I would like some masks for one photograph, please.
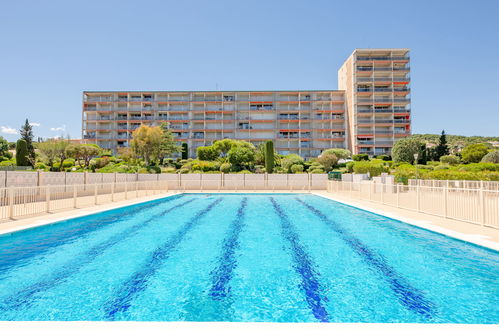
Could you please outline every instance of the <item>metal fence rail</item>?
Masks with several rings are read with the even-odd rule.
[[[418,186],[437,187],[461,188],[470,189],[499,190],[499,181],[487,181],[465,180],[424,180],[408,179],[408,185],[413,186],[420,185]]]
[[[336,181],[328,181],[328,192],[338,193],[351,197],[424,213],[494,228],[499,228],[499,190],[475,189],[446,187],[435,187],[420,185],[387,184],[371,181],[354,182]]]
[[[40,214],[53,212],[75,208],[80,208],[117,201],[163,193],[168,192],[168,183],[165,181],[153,181],[151,182],[129,182],[107,183],[80,185],[72,185],[21,187],[0,188],[0,221],[8,219],[12,219]]]

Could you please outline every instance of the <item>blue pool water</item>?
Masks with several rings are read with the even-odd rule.
[[[94,320],[327,322],[499,323],[499,257],[498,253],[319,197],[306,194],[185,194],[57,223],[0,237],[0,320]]]

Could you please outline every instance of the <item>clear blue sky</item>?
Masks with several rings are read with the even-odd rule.
[[[231,90],[288,89],[337,89],[337,70],[354,48],[402,47],[411,49],[413,129],[414,133],[439,133],[443,128],[450,134],[499,136],[499,95],[497,85],[499,74],[499,0],[457,1],[346,1],[233,1],[28,1],[2,1],[0,8],[0,135],[14,141],[18,135],[8,133],[20,127],[26,117],[40,125],[34,128],[37,136],[47,137],[68,133],[75,139],[81,136],[81,102],[83,90],[213,90],[217,88]]]

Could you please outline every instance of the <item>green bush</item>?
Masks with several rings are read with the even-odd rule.
[[[75,160],[70,158],[69,158],[63,161],[63,168],[70,168],[75,166]]]
[[[266,172],[265,166],[261,165],[256,165],[254,169],[254,172],[258,174],[262,174]]]
[[[416,170],[415,166],[408,164],[400,164],[395,170],[393,173],[397,182],[403,182],[404,184],[408,184],[408,180],[416,177]]]
[[[486,145],[482,143],[477,143],[479,144],[472,144],[465,147],[461,152],[463,161],[467,162],[468,163],[477,163],[481,161],[483,157],[489,153],[489,149],[488,149],[487,145]]]
[[[219,152],[212,146],[201,146],[196,149],[196,153],[199,160],[206,161],[212,161],[216,160],[219,156]]]
[[[302,157],[296,154],[288,154],[290,155],[286,155],[281,161],[281,166],[286,173],[289,173],[291,170],[292,165],[298,164],[299,165],[303,165],[304,163],[304,161]]]
[[[252,174],[252,172],[248,170],[243,170],[238,172],[240,174]]]
[[[484,163],[492,163],[499,164],[499,150],[495,150],[495,151],[490,152],[482,158],[481,162]]]
[[[355,161],[365,161],[369,160],[369,155],[367,154],[355,154],[357,155],[353,155],[352,158]]]
[[[391,161],[392,159],[390,155],[379,155],[375,157],[378,159],[380,159],[384,161]]]
[[[353,168],[355,164],[355,162],[350,162],[346,163],[346,168],[348,173],[353,173]]]
[[[463,171],[473,172],[492,171],[499,171],[499,164],[487,163],[473,163],[471,164],[461,165],[457,167],[458,170]]]
[[[174,167],[165,167],[161,168],[161,173],[176,173],[176,168]]]
[[[324,170],[319,169],[315,169],[310,172],[308,173],[316,174],[320,174],[325,173]]]
[[[16,165],[19,166],[31,166],[28,156],[27,142],[23,139],[19,139],[17,142],[16,147]]]
[[[220,165],[220,172],[227,173],[229,173],[231,169],[231,164],[229,163],[224,163]]]
[[[0,162],[0,166],[16,166],[16,163],[13,161],[8,160]]]
[[[446,170],[450,168],[448,165],[443,164],[441,165],[435,166],[434,169],[436,171],[442,170]]]
[[[382,162],[364,161],[356,161],[355,163],[354,161],[353,169],[354,173],[359,174],[365,174],[367,173],[372,177],[381,175],[381,173],[386,172],[388,172],[388,169],[384,166]]]
[[[456,165],[461,163],[461,161],[459,157],[454,155],[446,155],[441,157],[440,158],[440,162],[451,165]]]
[[[153,165],[152,166],[148,166],[147,169],[149,173],[154,174],[160,174],[161,172],[161,168],[159,166]]]
[[[304,167],[303,165],[299,164],[295,164],[290,167],[291,174],[292,173],[303,173]]]

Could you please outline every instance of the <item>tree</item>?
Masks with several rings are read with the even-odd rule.
[[[352,158],[355,161],[361,161],[365,160],[365,161],[369,160],[369,155],[367,154],[355,154],[357,155],[353,155]]]
[[[146,166],[150,165],[152,160],[158,158],[160,154],[161,145],[163,136],[163,132],[161,128],[157,126],[152,127],[144,125],[139,126],[132,134],[131,146],[135,154],[140,157],[144,159]]]
[[[462,160],[468,163],[477,163],[481,161],[484,156],[488,154],[489,150],[487,146],[486,145],[482,143],[477,143],[479,144],[471,144],[465,147],[462,151]]]
[[[188,159],[188,144],[184,142],[183,144],[182,142],[181,148],[182,146],[181,158],[185,160]]]
[[[225,139],[216,141],[213,143],[213,147],[219,152],[221,158],[222,157],[226,157],[230,149],[236,144],[237,144],[237,141],[230,139]]]
[[[331,148],[333,149],[328,149],[323,151],[320,155],[333,154],[337,157],[338,161],[340,159],[347,159],[351,157],[351,153],[349,150],[338,148]]]
[[[60,164],[59,168],[62,169],[63,167],[62,165],[67,156],[66,149],[69,145],[69,141],[64,139],[51,139],[46,141],[38,143],[38,149],[40,152],[46,159],[51,171],[54,170],[54,164],[57,159],[60,159]]]
[[[217,159],[219,155],[219,152],[212,146],[202,146],[197,148],[196,152],[197,154],[197,158],[200,160],[209,161],[213,161]]]
[[[234,168],[240,169],[241,168],[246,168],[250,166],[254,162],[255,158],[255,147],[251,144],[246,142],[246,144],[242,143],[231,147],[227,154],[227,158]],[[244,142],[246,141],[241,141]]]
[[[299,165],[303,165],[304,163],[304,161],[302,157],[296,154],[287,154],[281,161],[281,166],[285,171],[289,173],[292,165],[299,164]]]
[[[160,148],[159,153],[159,161],[161,165],[164,159],[171,155],[182,151],[182,147],[178,145],[174,138],[173,134],[166,123],[162,123],[160,126],[162,133]]]
[[[420,154],[422,149],[425,148],[425,144],[418,139],[410,138],[405,138],[403,139],[397,140],[392,149],[392,157],[393,161],[398,162],[403,162],[414,163],[414,154]]]
[[[324,168],[325,171],[328,172],[338,163],[338,159],[336,155],[333,153],[329,153],[325,154],[322,154],[318,157],[317,162],[321,164]]]
[[[492,163],[499,164],[499,150],[495,150],[490,152],[483,157],[481,161],[483,163]]]
[[[445,163],[443,164],[456,165],[461,163],[461,162],[459,157],[455,155],[445,155],[441,157],[440,158],[440,162]]]
[[[27,157],[29,164],[29,165],[34,166],[35,162],[35,157],[36,159],[33,143],[34,134],[33,133],[32,125],[30,125],[28,119],[26,119],[25,124],[21,127],[20,131],[21,139],[25,141],[28,153],[27,152]]]
[[[28,152],[26,140],[20,139],[17,141],[16,148],[16,165],[19,166],[29,166],[32,164],[31,163],[28,158]]]
[[[265,142],[265,166],[267,173],[272,173],[273,171],[275,161],[274,156],[274,150],[273,141],[270,140]]]
[[[94,144],[69,144],[66,149],[67,156],[73,158],[77,161],[79,166],[82,167],[82,160],[84,163],[84,167],[88,167],[92,158],[98,156],[101,151],[100,147]]]
[[[4,138],[0,136],[0,157],[4,157],[8,154],[9,150],[9,144]]]
[[[449,155],[449,145],[448,147],[445,131],[443,130],[439,139],[439,143],[436,147],[434,151],[433,157],[433,160],[438,161],[442,156]]]
[[[117,152],[119,157],[125,161],[126,162],[130,162],[134,159],[134,155],[133,150],[129,147],[120,147],[122,148],[118,148]]]

